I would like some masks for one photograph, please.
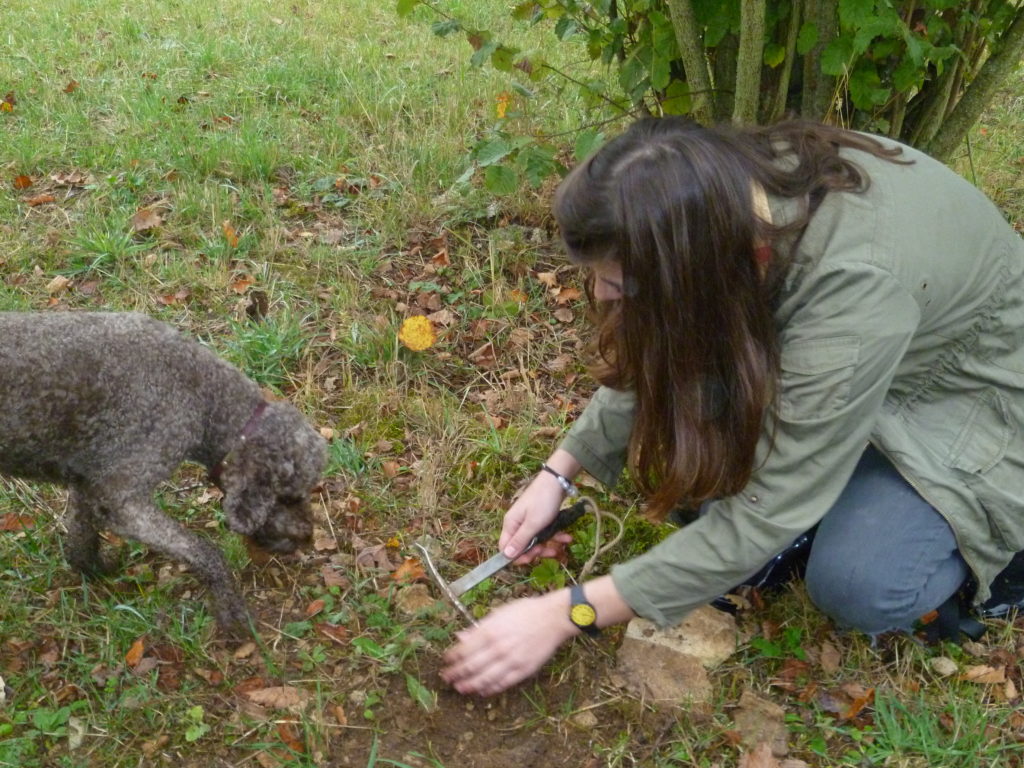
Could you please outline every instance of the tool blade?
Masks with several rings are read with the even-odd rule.
[[[486,560],[455,581],[450,583],[449,587],[454,595],[460,596],[487,578],[506,567],[513,560],[499,553]]]

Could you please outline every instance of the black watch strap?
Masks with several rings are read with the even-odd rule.
[[[585,633],[592,637],[598,636],[601,630],[596,626],[597,615],[594,606],[587,601],[581,585],[575,584],[570,587],[570,610],[569,617],[571,622]]]

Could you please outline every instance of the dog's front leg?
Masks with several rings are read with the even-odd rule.
[[[238,589],[234,578],[220,550],[208,540],[190,532],[178,523],[164,515],[150,499],[125,502],[116,511],[111,510],[108,523],[112,531],[123,537],[134,539],[190,567],[196,577],[209,591],[217,624],[221,630],[233,636],[244,636],[249,630],[249,619],[244,600]]]
[[[100,557],[99,530],[102,526],[99,506],[91,495],[73,487],[69,490],[68,504],[63,520],[66,531],[64,538],[64,552],[66,560],[76,571],[88,576],[108,574],[113,571],[113,561]]]

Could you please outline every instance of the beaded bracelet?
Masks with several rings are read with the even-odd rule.
[[[541,463],[541,469],[555,477],[561,487],[568,497],[575,498],[579,495],[579,491],[573,482],[566,477],[549,466],[545,463]]]

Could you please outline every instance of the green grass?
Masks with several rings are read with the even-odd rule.
[[[422,535],[433,537],[448,576],[470,567],[472,550],[490,555],[507,503],[590,393],[577,361],[583,308],[570,323],[554,319],[555,300],[535,275],[562,265],[546,211],[549,187],[495,202],[467,172],[469,150],[495,124],[495,98],[510,86],[496,71],[471,69],[464,40],[433,37],[426,9],[399,20],[391,2],[141,0],[129,6],[109,0],[8,0],[0,10],[0,93],[15,92],[16,108],[0,115],[0,309],[112,309],[145,311],[200,339],[276,394],[293,400],[332,436],[315,548],[297,560],[257,562],[220,523],[218,505],[195,468],[187,468],[158,494],[162,506],[225,549],[256,615],[261,645],[248,649],[220,642],[192,576],[137,545],[112,541],[121,569],[113,579],[81,581],[63,564],[58,521],[65,500],[60,490],[11,480],[0,483],[0,520],[26,519],[25,529],[0,532],[0,675],[9,690],[0,707],[0,766],[269,765],[456,766],[473,754],[529,763],[522,745],[537,744],[556,763],[733,768],[739,763],[730,714],[744,688],[753,688],[787,708],[792,756],[812,766],[906,766],[952,764],[1017,765],[1021,726],[994,687],[938,678],[927,667],[931,651],[902,640],[874,649],[861,636],[838,637],[797,588],[740,620],[748,643],[713,676],[717,698],[709,713],[660,712],[611,688],[615,632],[603,643],[571,646],[538,678],[491,703],[469,702],[445,690],[436,676],[437,658],[459,625],[441,603],[408,608],[409,589],[364,563],[376,555],[399,565]],[[1023,220],[1020,73],[972,134],[971,151],[955,161],[1020,224]],[[561,56],[545,30],[514,31],[503,3],[451,2],[462,18]],[[627,536],[614,558],[644,550],[665,533],[636,516],[628,486],[597,500],[627,517]],[[408,312],[445,310],[435,346],[417,354],[398,344],[396,332]],[[505,574],[477,594],[479,608],[566,577],[548,565],[543,573]],[[544,115],[552,132],[576,126],[583,107],[566,94],[541,91],[521,108]],[[875,703],[860,719],[840,719],[821,702],[851,681],[876,688]],[[275,709],[247,699],[251,687],[298,689],[308,705]],[[1021,644],[1020,627],[996,621],[983,649],[999,658]],[[813,660],[824,639],[842,648],[843,668],[826,674]],[[587,558],[594,527],[581,522],[568,567],[577,570]],[[789,690],[775,685],[795,659],[809,665]],[[598,726],[582,731],[572,720],[581,711],[598,713]],[[962,668],[992,660],[949,649]],[[138,231],[131,222],[145,208],[159,221]],[[134,666],[125,657],[141,638],[145,662]]]

